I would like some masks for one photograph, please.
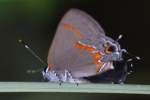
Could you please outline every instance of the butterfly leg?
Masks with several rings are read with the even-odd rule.
[[[47,70],[46,71],[42,71],[42,72],[44,79],[48,80],[50,82],[54,82],[55,83],[59,82],[60,84],[60,86],[62,82],[60,77],[59,76],[59,75],[56,71],[52,70],[51,71]]]
[[[79,83],[77,82],[75,78],[73,78],[72,74],[70,74],[72,73],[67,70],[65,70],[66,80],[66,82],[73,83],[74,83],[78,86]]]
[[[127,63],[125,61],[125,63],[119,71],[118,74],[118,76],[120,72],[120,78],[115,82],[118,84],[124,84],[125,81],[128,75],[129,69],[128,70],[129,67]]]

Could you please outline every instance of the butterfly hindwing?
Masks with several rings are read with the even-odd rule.
[[[62,19],[59,24],[53,41],[48,55],[48,61],[47,59],[48,64],[52,64],[53,66],[52,68],[59,71],[63,71],[65,69],[69,70],[73,75],[73,76],[78,77],[87,76],[96,74],[95,67],[97,67],[93,63],[92,54],[87,51],[85,51],[81,49],[76,48],[76,44],[77,44],[80,42],[82,42],[88,45],[95,43],[97,38],[105,36],[105,34],[103,30],[99,24],[91,17],[87,14],[86,13],[76,9],[71,9],[66,13]]]

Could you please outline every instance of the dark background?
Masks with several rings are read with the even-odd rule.
[[[107,35],[115,39],[116,39],[119,34],[123,34],[123,38],[120,42],[123,48],[125,48],[132,53],[141,57],[142,60],[134,64],[134,71],[127,79],[126,83],[131,84],[150,84],[149,72],[150,70],[149,62],[150,50],[149,41],[150,27],[149,29],[150,23],[150,0],[0,0],[0,35],[0,60],[1,64],[0,69],[0,81],[41,81],[41,73],[32,74],[28,74],[25,72],[29,69],[37,69],[42,68],[40,62],[36,59],[25,49],[18,43],[18,39],[22,39],[27,42],[32,49],[46,62],[48,50],[51,42],[55,33],[57,26],[63,14],[71,8],[78,8],[88,13],[98,21],[104,29]],[[120,98],[124,98],[124,96],[120,96]]]

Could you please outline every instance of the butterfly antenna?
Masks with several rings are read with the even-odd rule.
[[[118,40],[122,39],[123,35],[121,33],[116,40],[116,41],[120,41]]]
[[[126,50],[125,51],[124,53],[128,54],[128,55],[132,57],[128,59],[127,58],[127,62],[132,62],[134,60],[141,60],[141,57],[137,56],[136,56],[132,54]]]
[[[18,40],[18,42],[22,44],[31,54],[43,64],[43,66],[47,66],[47,63],[45,63],[33,50],[26,44],[28,43],[26,43],[22,40]],[[38,72],[34,70],[30,70],[29,72],[33,72],[31,73]]]
[[[131,56],[132,57],[128,59],[127,62],[130,62],[134,60],[132,59],[140,60],[142,59],[138,56],[136,56],[132,54],[125,49],[122,49],[121,51]],[[121,38],[122,40],[123,35],[121,33],[116,40],[118,42]]]

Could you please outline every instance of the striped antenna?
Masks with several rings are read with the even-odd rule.
[[[43,65],[47,67],[48,66],[47,63],[45,63],[33,50],[27,45],[28,44],[23,41],[24,40],[19,39],[18,42],[22,44],[32,55],[40,61]]]

